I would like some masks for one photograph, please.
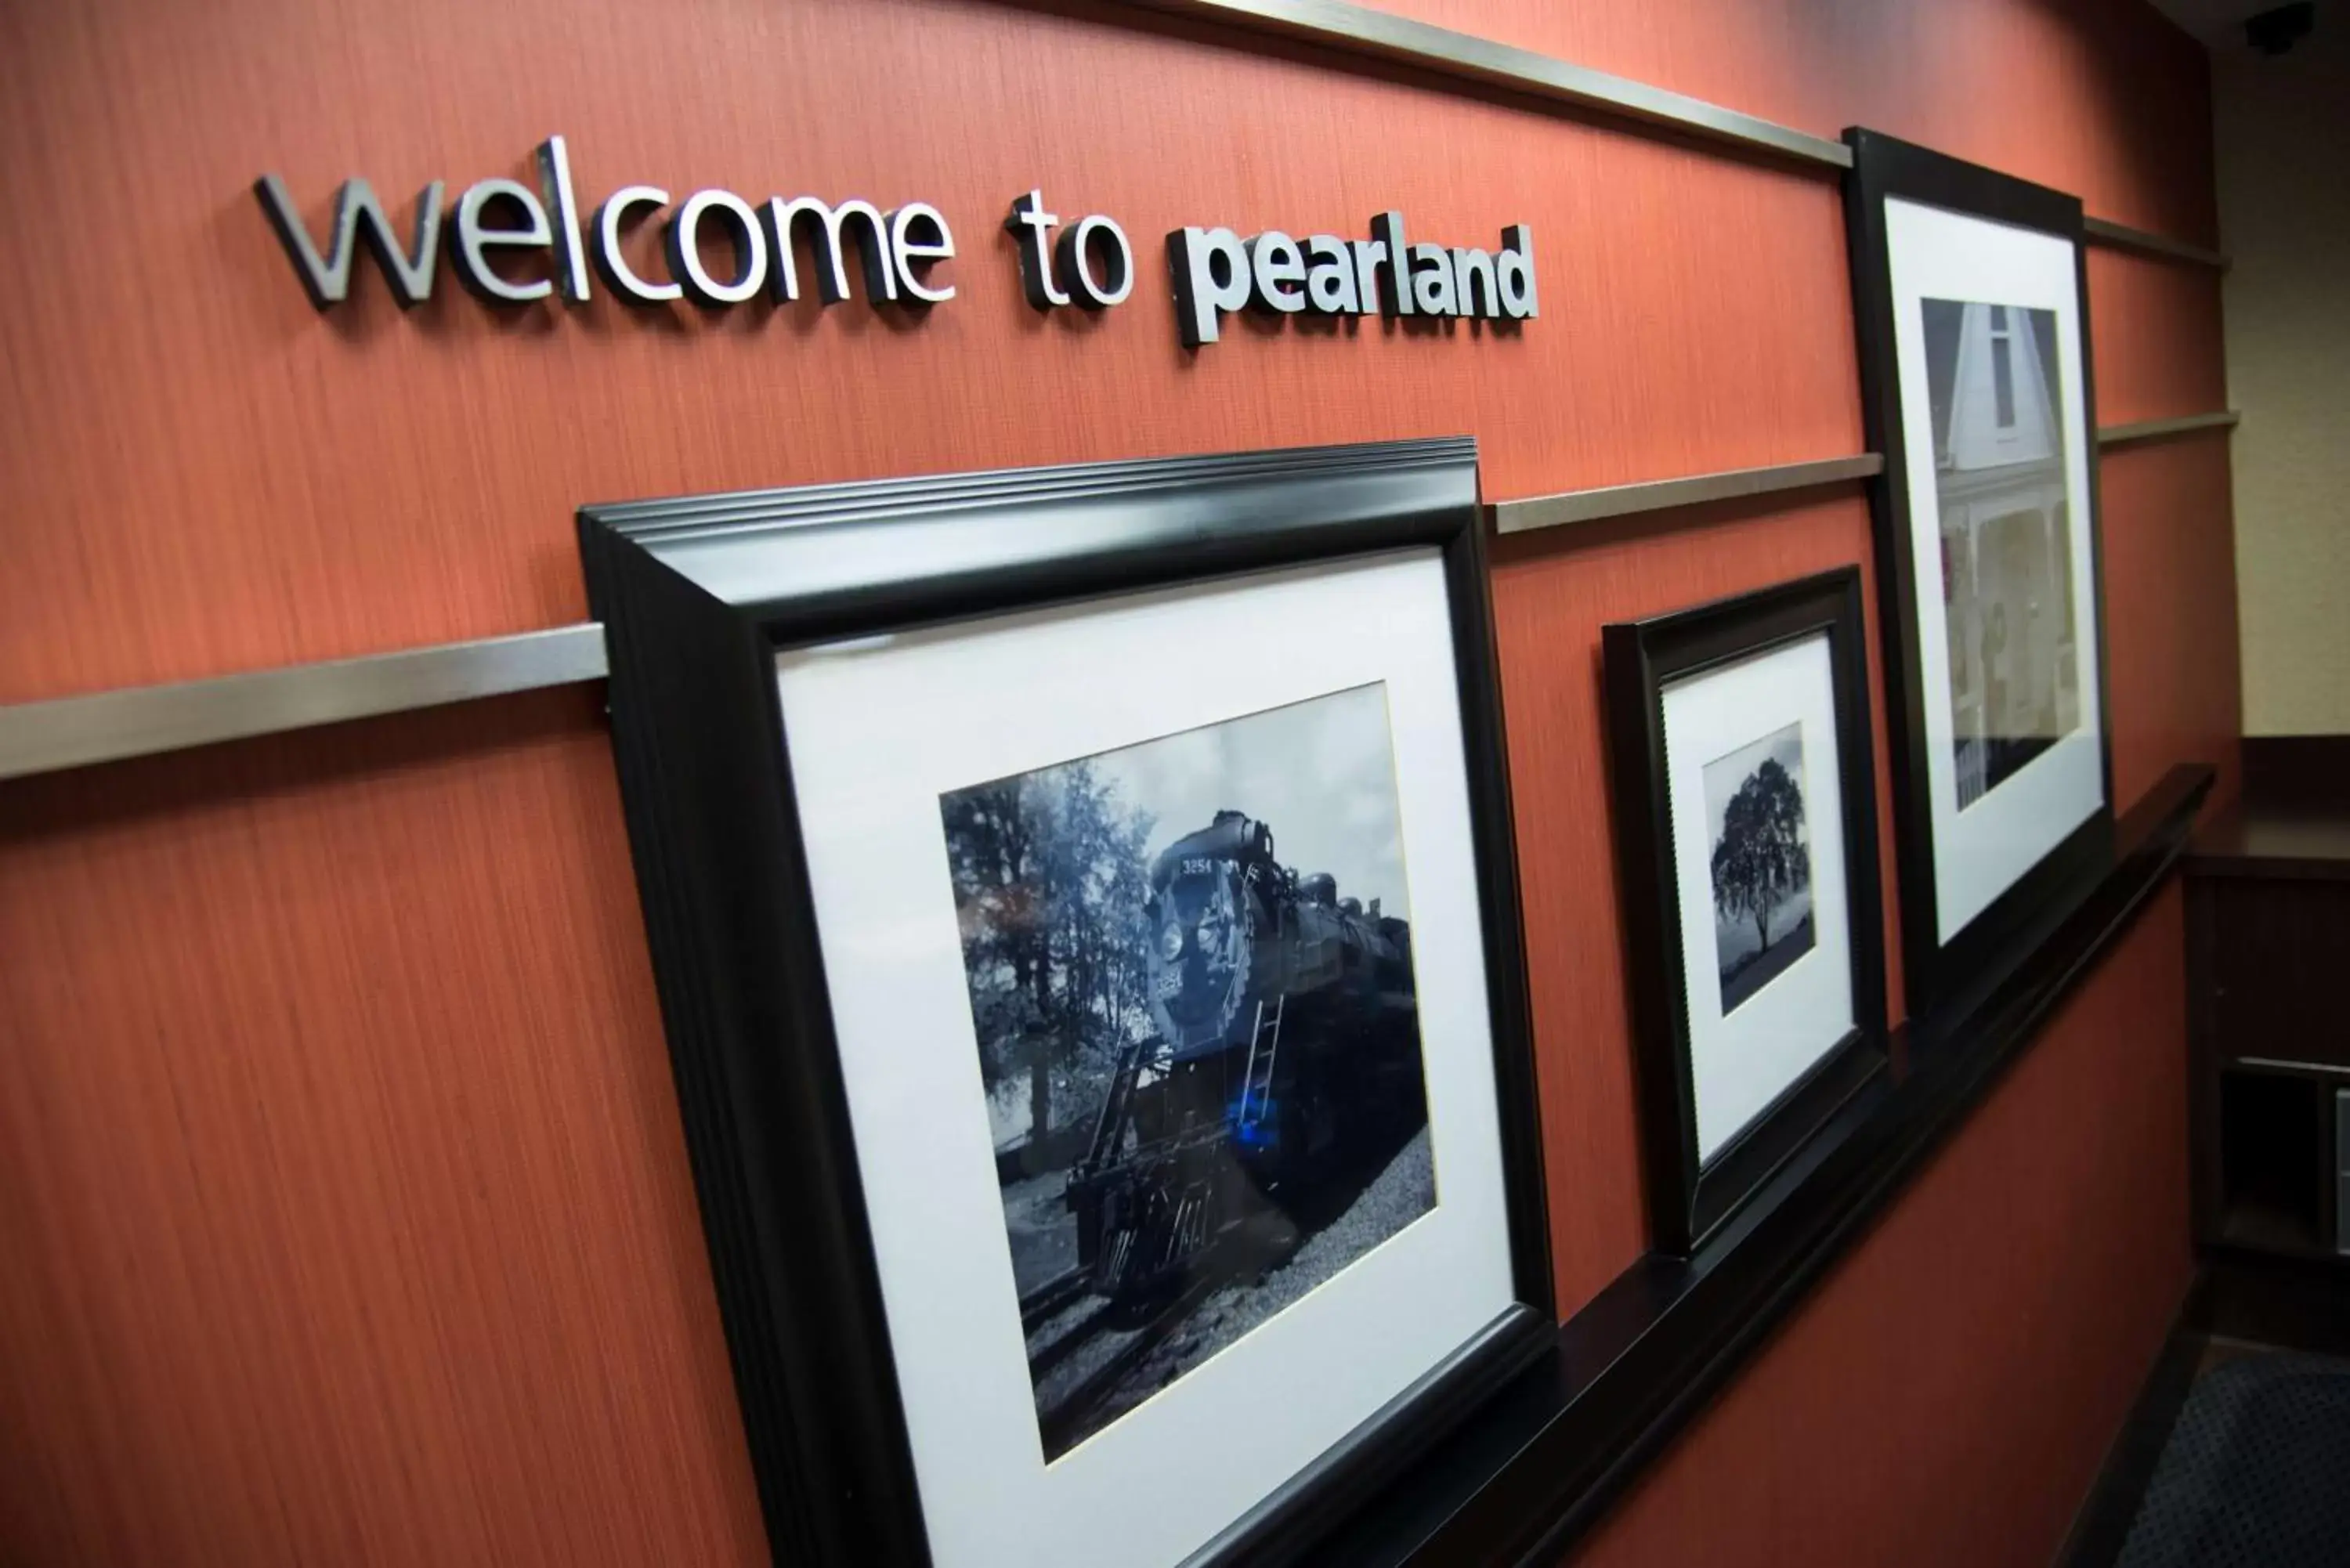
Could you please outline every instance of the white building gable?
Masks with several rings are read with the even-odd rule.
[[[1970,303],[1963,306],[1948,428],[1939,443],[1951,469],[1965,471],[2053,460],[2062,454],[2058,410],[2052,405],[2049,389],[2054,379],[2043,373],[2041,345],[2025,311],[2011,306]]]

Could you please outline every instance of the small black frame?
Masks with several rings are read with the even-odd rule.
[[[1854,163],[1844,183],[1866,440],[1885,465],[1870,483],[1900,889],[1904,986],[1910,1013],[1969,1005],[2024,956],[2046,928],[2082,898],[2113,863],[2115,836],[2095,407],[2083,209],[2080,199],[1860,127],[1844,132]],[[2084,646],[2095,663],[2103,801],[2095,812],[1947,941],[1939,940],[1920,629],[1885,203],[1898,198],[2056,236],[2074,246],[2088,483],[2085,513],[2096,627]]]
[[[1653,1237],[1664,1251],[1687,1254],[1701,1245],[1887,1065],[1884,956],[1875,778],[1860,573],[1851,566],[1641,621],[1607,625],[1603,632],[1618,865],[1626,921],[1627,966],[1635,1034],[1643,1150]],[[1829,639],[1849,932],[1854,1026],[1812,1067],[1709,1160],[1700,1161],[1690,1046],[1686,954],[1679,916],[1662,697],[1666,686],[1824,632]]]
[[[847,483],[582,508],[578,525],[592,606],[607,628],[616,759],[681,1106],[747,1436],[775,1560],[800,1568],[914,1568],[931,1562],[825,984],[775,670],[781,648],[1414,546],[1440,550],[1448,587],[1489,991],[1515,1305],[1192,1558],[1218,1568],[1292,1562],[1357,1513],[1399,1472],[1555,1339],[1555,1307],[1503,730],[1471,439],[1458,438]]]

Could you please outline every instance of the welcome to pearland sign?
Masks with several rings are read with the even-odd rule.
[[[867,201],[772,197],[757,206],[725,189],[702,189],[675,202],[663,187],[624,184],[583,215],[564,138],[552,136],[536,150],[537,188],[502,177],[470,185],[445,215],[446,183],[433,180],[418,195],[411,234],[403,240],[366,179],[348,179],[338,192],[324,244],[314,238],[280,177],[265,173],[254,188],[310,300],[322,312],[348,298],[359,251],[370,254],[403,309],[431,297],[442,248],[463,286],[491,304],[517,306],[556,296],[575,306],[591,298],[596,277],[630,306],[661,307],[681,300],[715,311],[765,297],[785,304],[803,296],[798,249],[805,243],[815,295],[826,306],[847,300],[859,282],[868,305],[922,311],[957,297],[939,270],[957,254],[948,218],[931,203],[910,201],[885,212]],[[1367,240],[1265,231],[1245,241],[1230,228],[1183,227],[1167,236],[1167,253],[1180,334],[1190,348],[1218,341],[1225,316],[1247,308],[1275,317],[1301,314],[1523,321],[1538,315],[1532,235],[1523,223],[1504,228],[1498,251],[1408,242],[1400,212],[1374,217]],[[1107,214],[1089,214],[1065,227],[1034,189],[1014,200],[1003,225],[1017,237],[1023,293],[1034,308],[1110,309],[1131,296],[1137,270],[1126,232]],[[622,253],[625,234],[660,213],[665,276],[642,272]],[[713,271],[704,244],[723,243],[732,263]]]

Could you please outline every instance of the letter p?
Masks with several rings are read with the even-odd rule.
[[[1251,295],[1252,276],[1247,254],[1241,239],[1231,229],[1187,227],[1169,235],[1168,247],[1181,339],[1186,347],[1195,348],[1220,338],[1220,317],[1245,306]]]

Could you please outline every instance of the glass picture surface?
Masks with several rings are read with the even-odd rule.
[[[1924,296],[1922,314],[1943,584],[1952,764],[1958,810],[1967,811],[2082,723],[2081,685],[2066,485],[2066,449],[2056,314],[2050,309]]]
[[[864,1211],[933,1568],[1085,1568],[1182,1563],[1482,1333],[1516,1301],[1482,913],[1446,560],[1418,548],[1069,602],[778,651],[779,694]]]
[[[1814,946],[1811,857],[1805,807],[1803,725],[1795,722],[1706,763],[1703,774],[1712,848],[1709,863],[1715,915],[1715,950],[1723,1017],[1729,1015]]]
[[[1700,1164],[1713,1160],[1786,1094],[1853,1026],[1852,945],[1842,827],[1846,805],[1839,773],[1835,658],[1828,633],[1822,631],[1667,680],[1660,691],[1677,916],[1683,970],[1678,990],[1689,1067],[1696,1149]]]
[[[1860,572],[1851,566],[1603,629],[1616,806],[1648,1197],[1656,1244],[1669,1251],[1694,1251],[1881,1069],[1882,971]]]
[[[1379,681],[943,793],[939,810],[1039,1434],[1048,1462],[1154,1397],[1428,1212],[1436,1200],[1388,691]]]
[[[1882,199],[1882,261],[1890,317],[1864,338],[1897,395],[1884,524],[1900,534],[1885,544],[1898,580],[1886,607],[1897,676],[1908,690],[1896,791],[1930,869],[1905,879],[1912,1005],[1925,1004],[2000,948],[2022,909],[2014,904],[1960,942],[1961,935],[2061,847],[2074,841],[2074,858],[2095,847],[2079,831],[2108,813],[2101,690],[2090,384],[2077,244],[2052,229],[1890,195]],[[2047,202],[2023,209],[2057,222]]]

